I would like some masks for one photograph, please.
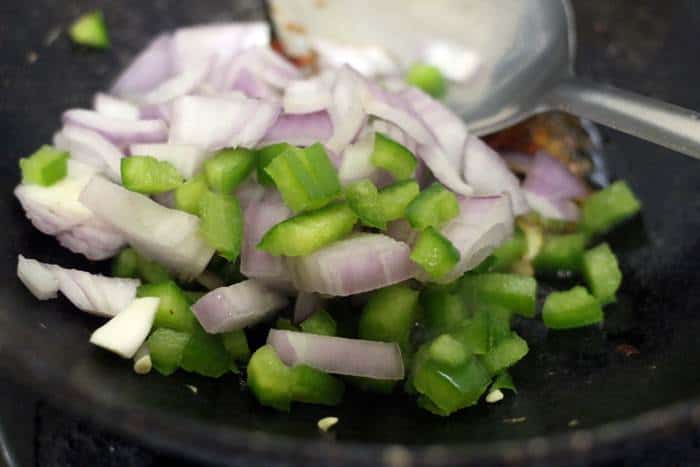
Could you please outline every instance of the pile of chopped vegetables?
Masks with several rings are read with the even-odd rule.
[[[557,158],[543,152],[519,155],[524,181],[516,176],[497,152],[467,131],[461,119],[419,87],[433,93],[443,84],[436,68],[413,67],[405,83],[372,81],[348,66],[329,68],[309,77],[272,50],[266,23],[235,23],[184,28],[158,37],[123,71],[108,93],[95,95],[93,109],[68,109],[52,144],[21,160],[22,182],[14,192],[33,225],[68,249],[96,262],[113,258],[113,278],[19,257],[18,277],[39,300],[54,299],[59,291],[79,309],[110,319],[92,334],[91,342],[133,362],[137,373],[186,371],[213,378],[232,372],[244,372],[251,392],[263,405],[289,411],[291,403],[340,404],[346,386],[383,393],[406,390],[423,409],[448,416],[483,399],[493,403],[503,398],[502,390],[516,390],[507,370],[528,354],[528,343],[511,328],[512,319],[541,319],[550,331],[601,324],[605,306],[615,301],[622,278],[616,257],[601,236],[640,211],[640,203],[622,180],[596,192]],[[565,273],[580,278],[581,285],[550,294],[539,309],[536,279]],[[248,327],[269,328],[266,344],[249,342]],[[357,311],[348,314],[344,302],[352,303]]]

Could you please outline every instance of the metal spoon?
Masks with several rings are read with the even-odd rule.
[[[573,67],[576,49],[576,34],[573,8],[567,0],[395,0],[269,0],[272,17],[283,41],[297,47],[300,38],[326,41],[362,49],[385,50],[402,68],[416,60],[416,51],[440,42],[477,52],[480,61],[479,72],[468,82],[451,86],[446,100],[452,108],[462,114],[472,132],[478,135],[490,133],[514,124],[534,114],[551,110],[562,110],[700,159],[700,115],[693,111],[608,86],[589,82],[576,77]]]

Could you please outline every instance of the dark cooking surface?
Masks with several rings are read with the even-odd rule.
[[[0,11],[0,136],[6,155],[0,162],[0,218],[11,226],[0,246],[0,280],[0,368],[6,366],[15,376],[26,377],[30,370],[55,395],[69,398],[82,412],[165,446],[209,457],[226,456],[238,451],[259,452],[300,464],[323,453],[353,464],[397,453],[357,447],[350,453],[339,443],[294,444],[264,436],[248,437],[229,429],[252,430],[301,438],[319,439],[314,421],[330,413],[339,415],[338,440],[421,444],[495,441],[571,432],[570,421],[577,420],[577,429],[587,429],[700,395],[700,355],[695,344],[700,331],[700,276],[696,272],[700,265],[699,164],[664,150],[607,130],[610,173],[627,177],[645,204],[645,219],[618,232],[612,242],[625,250],[622,265],[627,277],[619,311],[609,310],[605,333],[590,331],[545,337],[537,327],[527,329],[533,352],[514,372],[522,392],[496,406],[474,408],[444,421],[423,413],[401,398],[390,399],[353,396],[339,409],[298,408],[288,417],[260,408],[241,390],[235,377],[213,382],[182,374],[173,379],[132,375],[128,364],[89,346],[87,338],[99,321],[70,311],[65,302],[38,304],[13,277],[16,252],[69,265],[82,265],[32,229],[9,194],[17,176],[16,159],[50,138],[65,107],[87,105],[91,93],[102,88],[131,52],[141,47],[147,35],[182,24],[231,17],[231,10],[225,0],[103,2],[116,47],[106,54],[73,52],[63,35],[47,46],[53,28],[68,25],[70,17],[101,2],[36,0],[29,2],[1,2]],[[697,29],[700,24],[700,6],[694,1],[577,0],[580,36],[579,73],[697,109],[700,105]],[[565,459],[573,446],[579,460],[606,453],[595,441],[617,439],[627,433],[686,426],[686,407],[672,413],[646,417],[635,426],[618,426],[612,430],[500,449],[473,446],[464,451],[434,451],[418,454],[463,462],[469,456],[542,457],[553,451]],[[621,344],[632,344],[640,350],[640,356],[629,359],[615,349]],[[526,416],[523,423],[507,424],[502,420]],[[187,383],[199,386],[196,397],[183,385]],[[16,355],[19,349],[22,359],[5,359],[6,352]],[[160,418],[161,411],[181,418]]]

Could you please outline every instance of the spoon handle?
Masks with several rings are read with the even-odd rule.
[[[544,100],[551,107],[574,115],[579,116],[685,154],[700,160],[700,114],[690,110],[606,85],[602,85],[578,78],[569,78],[553,89]]]

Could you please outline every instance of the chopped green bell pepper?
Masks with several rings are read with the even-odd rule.
[[[408,206],[420,193],[420,188],[417,182],[413,180],[408,180],[395,183],[384,188],[379,193],[379,201],[384,218],[386,222],[397,220],[404,217]]]
[[[137,292],[137,297],[156,297],[160,299],[158,310],[153,325],[154,328],[168,328],[173,330],[187,333],[191,333],[198,325],[196,318],[191,310],[189,301],[180,288],[174,282],[170,281],[156,284],[148,284],[140,286]]]
[[[199,215],[200,200],[209,190],[204,173],[198,175],[176,188],[174,192],[174,197],[175,207],[180,210],[195,215]]]
[[[339,404],[342,399],[344,392],[344,385],[341,380],[326,373],[310,367],[306,365],[298,365],[291,368],[290,386],[291,400],[299,402],[333,406]]]
[[[543,245],[538,254],[533,261],[533,265],[538,273],[553,274],[562,271],[578,272],[581,268],[581,265],[587,241],[586,235],[581,233],[557,235],[549,235],[545,237]]]
[[[67,163],[69,156],[67,152],[59,150],[51,146],[45,145],[27,158],[20,159],[19,163],[22,174],[23,183],[34,184],[47,187],[56,183],[66,177],[67,173]]]
[[[220,335],[224,347],[233,359],[238,362],[247,362],[249,359],[251,354],[247,339],[245,332],[242,330],[236,330],[224,333]]]
[[[253,171],[256,165],[256,155],[254,151],[243,148],[238,148],[234,149],[223,149],[219,151],[211,158],[204,163],[204,171],[207,182],[212,189],[218,193],[229,194],[245,180]]]
[[[293,256],[305,256],[348,235],[352,230],[358,219],[352,209],[346,203],[336,203],[317,210],[299,214],[272,227],[263,237],[257,247],[274,255]]]
[[[314,334],[330,336],[337,336],[337,324],[330,314],[324,310],[318,310],[301,323],[299,326],[303,332]]]
[[[261,404],[270,407],[284,411],[289,411],[292,398],[291,390],[292,380],[291,370],[280,360],[272,346],[266,345],[261,347],[252,355],[247,368],[248,384],[253,394]]]
[[[431,226],[429,226],[419,234],[410,256],[410,259],[421,267],[433,280],[437,280],[443,277],[451,271],[456,266],[460,259],[460,253],[454,245],[437,230]]]
[[[121,158],[121,177],[123,186],[129,190],[144,194],[155,194],[162,193],[173,190],[183,184],[184,178],[170,162],[162,161],[150,156],[143,156],[136,155],[128,157]]]
[[[157,328],[150,336],[147,341],[148,346],[153,368],[163,375],[167,376],[175,372],[179,367],[181,363],[184,350],[190,339],[190,334],[165,328]]]
[[[77,19],[71,26],[69,30],[69,35],[72,41],[77,44],[102,49],[109,48],[111,44],[104,16],[102,12],[98,10],[84,15]]]
[[[581,225],[584,231],[591,236],[602,234],[610,230],[620,223],[636,215],[641,210],[641,204],[629,187],[625,181],[618,181],[600,191],[589,196],[583,203]]]
[[[385,170],[391,174],[395,180],[401,181],[413,178],[417,165],[417,159],[407,148],[395,141],[380,133],[375,133],[375,140],[374,149],[370,159],[372,164],[377,167]]]
[[[257,150],[257,179],[260,184],[264,186],[274,186],[275,182],[267,173],[265,170],[270,163],[278,156],[287,150],[291,146],[286,143],[278,143]]]
[[[198,327],[194,331],[183,351],[180,367],[186,371],[196,373],[208,377],[217,378],[230,371],[236,367],[231,356],[224,346],[220,336],[216,335],[208,334],[202,329]]]
[[[199,209],[201,219],[200,232],[205,241],[222,256],[233,263],[239,256],[243,237],[243,215],[237,199],[233,196],[220,193],[207,192],[201,197]]]
[[[480,304],[493,304],[504,308],[526,317],[534,317],[535,311],[537,282],[532,278],[512,274],[494,273],[485,274],[467,274],[460,281],[461,294],[466,303],[471,305]]]
[[[447,83],[440,70],[436,67],[432,65],[421,63],[416,63],[409,68],[406,77],[406,81],[410,84],[420,89],[435,98],[440,98],[446,93],[447,87]]]
[[[459,214],[459,205],[456,196],[450,191],[438,183],[435,183],[428,188],[422,191],[406,208],[405,215],[412,227],[418,230],[422,230],[430,226],[438,228],[448,222]]]
[[[602,307],[596,298],[590,295],[584,287],[578,286],[568,291],[551,293],[546,299],[542,311],[542,316],[544,323],[548,328],[557,330],[562,329],[569,329],[583,327],[602,322],[604,317]]]
[[[386,222],[379,198],[379,193],[375,185],[369,180],[365,179],[348,185],[345,190],[345,194],[348,204],[364,225],[384,230],[386,229]]]
[[[619,268],[617,259],[607,243],[603,243],[594,248],[587,251],[583,256],[583,275],[594,297],[603,305],[613,303],[616,299],[616,293],[620,286],[622,281],[622,274]]]
[[[399,284],[381,289],[372,293],[361,314],[358,329],[358,336],[363,339],[387,342],[394,342],[399,344],[403,357],[410,355],[410,334],[416,319],[418,301],[420,292],[412,289],[408,286]]]

